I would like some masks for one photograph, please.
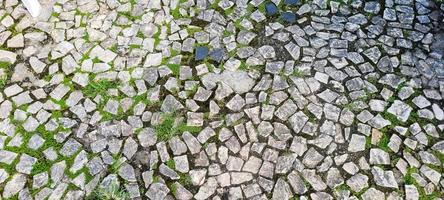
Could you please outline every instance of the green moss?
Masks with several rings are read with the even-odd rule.
[[[11,63],[3,61],[0,61],[0,68],[4,69],[5,68],[10,68],[8,67],[12,64]]]
[[[186,91],[188,96],[194,95],[197,91],[199,86],[200,85],[197,84],[193,85],[191,89],[187,91]]]
[[[65,99],[57,100],[51,98],[52,101],[56,104],[60,106],[61,110],[67,109],[68,107],[66,103],[66,100]]]
[[[372,144],[371,143],[371,136],[367,136],[366,139],[365,148],[367,149],[371,148]]]
[[[417,123],[422,126],[423,126],[430,123],[433,124],[439,124],[439,122],[435,119],[432,120],[420,117],[419,116],[416,111],[412,111],[406,123],[404,124],[408,125],[412,124]]]
[[[61,111],[55,110],[57,111],[52,111],[51,114],[51,118],[57,119],[63,117],[63,115]]]
[[[85,31],[83,37],[82,35],[82,39],[83,39],[87,42],[89,43],[90,41],[90,37],[87,31]]]
[[[51,147],[56,151],[60,150],[61,149],[63,145],[62,144],[57,142],[55,138],[56,132],[59,130],[57,130],[53,132],[47,131],[44,126],[45,125],[40,125],[37,129],[37,131],[39,134],[45,141],[40,149],[45,150]],[[54,111],[53,114],[55,113]]]
[[[395,102],[393,101],[396,100],[396,97],[394,96],[392,96],[388,98],[390,99],[386,100],[391,103]]]
[[[315,123],[317,120],[316,116],[312,113],[309,111],[307,107],[305,107],[304,110],[304,114],[308,116],[309,117],[309,121],[313,123]]]

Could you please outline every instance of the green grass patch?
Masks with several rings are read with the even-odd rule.
[[[245,61],[241,61],[241,63],[238,69],[241,70],[246,71],[250,68],[246,65]]]
[[[60,16],[60,13],[54,12],[52,12],[51,16],[57,18]]]
[[[101,63],[102,61],[98,58],[96,57],[92,59],[92,62],[95,63]]]
[[[53,163],[53,162],[50,161],[46,159],[39,159],[33,166],[31,173],[31,175],[35,175],[40,173],[49,171]]]
[[[133,104],[134,105],[135,105],[141,102],[147,105],[150,105],[154,103],[152,102],[148,99],[147,100],[147,95],[145,94],[141,94],[143,95],[137,95],[133,97],[132,96]]]
[[[142,19],[142,15],[138,16],[134,16],[129,12],[118,12],[118,14],[119,14],[126,17],[127,18],[131,21],[133,21],[133,22],[137,20],[141,20]]]
[[[173,159],[169,159],[166,163],[166,164],[169,168],[174,170],[176,167],[175,168],[175,163]]]
[[[119,155],[115,156],[114,157],[114,161],[109,167],[109,171],[112,173],[117,173],[120,167],[124,162],[124,160],[120,158],[122,157]]]
[[[142,46],[143,45],[131,44],[129,45],[129,49],[140,49]]]
[[[136,35],[137,37],[141,38],[145,38],[145,35],[140,31],[138,31]]]
[[[381,135],[382,134],[377,145],[379,148],[387,152],[390,152],[391,150],[388,146],[389,141],[390,143],[390,137],[389,139],[388,133],[384,132],[381,131]]]
[[[305,76],[303,72],[298,69],[294,69],[292,75],[292,76],[299,77],[301,78]]]
[[[180,72],[180,65],[178,64],[167,64],[168,67],[172,72],[174,76],[179,76]]]
[[[197,26],[189,26],[187,29],[187,31],[190,36],[194,36],[194,33],[198,32],[202,30],[202,28]]]
[[[342,184],[337,186],[334,188],[334,190],[339,191],[345,191],[343,190],[347,191],[351,191],[350,187],[346,184]]]
[[[8,62],[0,62],[0,89],[4,89],[7,84],[7,83],[9,76],[11,64]]]
[[[411,168],[408,168],[405,177],[404,175],[404,180],[405,184],[412,185],[413,185],[417,188],[419,195],[419,199],[422,200],[433,200],[437,198],[441,197],[441,196],[440,192],[436,190],[432,193],[427,195],[423,187],[420,186],[412,176],[413,173],[418,173],[418,169],[413,167],[409,167]]]
[[[158,140],[163,141],[167,141],[173,137],[182,133],[183,132],[187,131],[191,133],[197,133],[201,131],[201,127],[199,127],[187,126],[186,123],[182,122],[178,124],[174,124],[177,122],[175,122],[176,118],[175,119],[176,114],[172,113],[174,114],[164,114],[161,118],[161,123],[157,125],[154,127],[155,129]]]
[[[179,6],[175,9],[170,11],[171,17],[172,15],[174,19],[178,19],[182,17],[182,16],[179,10],[180,7]]]
[[[169,187],[171,191],[171,192],[177,199],[177,188],[175,184],[170,184]]]
[[[91,98],[95,98],[98,95],[104,96],[108,96],[108,90],[110,89],[117,88],[119,84],[115,81],[104,80],[100,80],[100,81],[93,82],[95,81],[89,83],[87,86],[82,89],[83,94],[87,97]]]
[[[85,198],[87,200],[123,200],[130,199],[129,194],[124,187],[123,187],[115,180],[114,180],[106,187],[99,186],[93,191],[92,191],[90,195]]]
[[[258,6],[258,10],[262,13],[265,14],[266,13],[265,4],[268,2],[263,1],[265,2],[263,2]]]
[[[159,125],[155,126],[155,129],[158,140],[165,141],[169,140],[171,138],[176,135],[175,131],[174,130],[174,120],[175,120],[172,116],[168,115],[164,115],[163,118],[163,120]]]
[[[179,173],[180,178],[179,179],[178,181],[182,186],[187,187],[185,186],[190,186],[192,185],[191,176],[189,174],[185,173]]]

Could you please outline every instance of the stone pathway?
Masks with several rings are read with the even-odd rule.
[[[444,5],[430,0],[387,0],[383,1],[335,0],[100,0],[41,0],[44,10],[38,18],[32,18],[18,0],[2,0],[0,6],[0,199],[150,199],[154,200],[169,199],[376,199],[439,199],[444,197],[444,59]]]

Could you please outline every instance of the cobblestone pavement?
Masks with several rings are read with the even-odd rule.
[[[0,0],[0,199],[51,199],[276,199],[376,199],[438,199],[444,197],[444,61],[443,4],[429,0],[396,0],[374,1],[352,0],[121,0],[40,0],[43,10],[39,17],[33,19],[19,0]]]

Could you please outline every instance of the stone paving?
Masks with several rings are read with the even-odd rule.
[[[376,199],[444,199],[444,59],[444,4],[429,0],[396,0],[374,1],[350,0],[159,0],[41,0],[43,11],[38,18],[32,18],[19,0],[0,0],[0,199],[40,200],[73,199],[274,199]]]

